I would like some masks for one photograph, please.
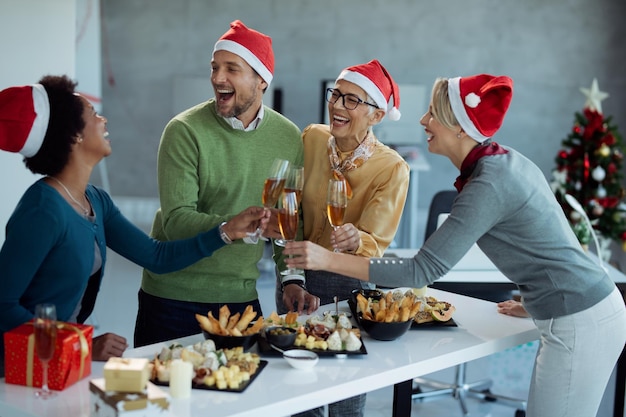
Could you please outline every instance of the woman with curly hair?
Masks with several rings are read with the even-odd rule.
[[[270,213],[261,207],[251,207],[214,228],[189,239],[161,242],[151,238],[125,218],[105,191],[89,183],[93,168],[112,152],[106,124],[107,120],[96,112],[88,100],[75,91],[77,84],[66,76],[44,76],[38,84],[13,87],[0,91],[0,149],[23,154],[26,168],[34,173],[44,175],[26,190],[6,225],[6,239],[0,252],[0,334],[12,329],[33,318],[36,304],[51,303],[56,305],[58,319],[65,322],[84,322],[92,312],[105,270],[107,247],[133,262],[156,273],[172,272],[192,264],[260,227],[265,229]],[[128,345],[125,338],[110,332],[93,339],[93,360],[105,360],[113,356],[121,356]]]

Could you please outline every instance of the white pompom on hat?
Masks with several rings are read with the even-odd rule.
[[[239,20],[235,20],[230,25],[230,29],[215,43],[213,54],[217,51],[224,50],[236,54],[246,61],[261,77],[269,86],[273,78],[274,68],[274,55],[272,47],[272,41],[270,37],[262,33],[247,27]]]
[[[475,76],[448,78],[448,92],[452,109],[463,130],[472,138],[481,143],[493,136],[501,126],[511,101],[513,93],[513,80],[506,76],[495,76],[487,74],[480,74]]]
[[[378,60],[373,60],[367,63],[349,67],[343,70],[335,81],[344,80],[354,83],[363,89],[372,99],[377,106],[387,113],[390,119],[394,121],[399,120],[401,116],[399,109],[400,101],[399,88],[391,76]]]
[[[48,126],[50,114],[50,105],[45,88],[39,84],[10,87],[0,92],[0,149],[9,152],[19,153],[28,158],[34,156],[39,150],[43,142]]]

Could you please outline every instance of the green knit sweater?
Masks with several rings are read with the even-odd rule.
[[[303,148],[299,129],[285,117],[265,106],[263,119],[257,129],[249,132],[233,129],[215,111],[214,98],[187,110],[172,119],[163,132],[158,153],[158,182],[161,207],[155,215],[151,235],[160,240],[171,240],[189,237],[212,228],[250,206],[261,206],[263,186],[274,158],[286,159],[298,165],[303,165]],[[257,299],[256,282],[260,274],[257,265],[263,254],[263,241],[256,245],[246,244],[242,241],[237,241],[216,251],[213,255],[177,272],[166,274],[156,274],[144,269],[141,289],[152,295],[183,301],[212,303],[245,302]]]

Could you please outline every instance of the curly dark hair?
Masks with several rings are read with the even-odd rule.
[[[83,115],[84,105],[80,98],[75,93],[76,83],[65,75],[61,76],[46,75],[40,79],[39,83],[46,89],[50,106],[50,115],[47,130],[41,147],[35,155],[29,158],[24,158],[24,162],[27,168],[34,173],[52,176],[57,175],[66,165],[72,150],[71,145],[76,142],[78,136],[85,126]]]

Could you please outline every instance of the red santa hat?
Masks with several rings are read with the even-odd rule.
[[[354,83],[363,89],[372,99],[377,106],[386,112],[391,120],[399,120],[401,116],[399,109],[400,103],[399,88],[388,72],[377,59],[367,63],[346,68],[340,74],[336,81],[345,80]],[[390,101],[393,96],[393,107]]]
[[[42,144],[47,130],[50,113],[50,106],[45,88],[39,84],[11,87],[0,91],[0,149],[11,152],[19,153],[28,158],[34,156],[39,150]]]
[[[513,90],[513,80],[506,76],[496,76],[485,74],[480,74],[472,76],[452,78],[448,80],[448,92],[452,109],[460,125],[467,134],[475,140],[482,143],[493,136],[501,126],[512,98]]]
[[[269,85],[273,79],[274,67],[274,55],[272,47],[272,41],[270,37],[262,33],[247,27],[239,20],[235,20],[230,25],[230,29],[216,42],[213,53],[220,50],[224,50],[236,54],[246,61],[261,77]]]

